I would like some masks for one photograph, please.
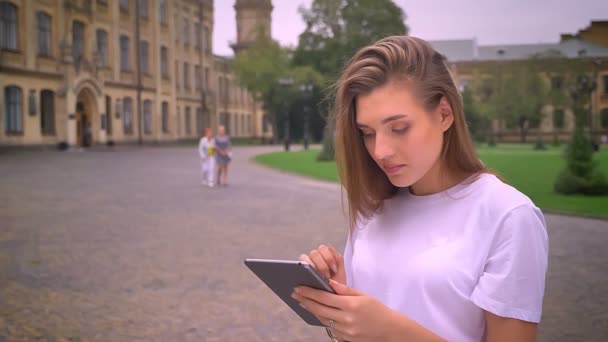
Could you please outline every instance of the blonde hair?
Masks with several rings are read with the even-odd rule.
[[[434,50],[428,43],[421,39],[407,36],[390,36],[358,51],[346,66],[334,87],[336,97],[333,111],[336,121],[336,157],[341,183],[348,196],[348,208],[351,230],[359,218],[369,218],[381,210],[385,199],[389,199],[397,193],[398,188],[394,186],[366,150],[356,123],[356,102],[357,96],[368,94],[375,89],[393,81],[405,81],[414,92],[427,112],[432,112],[437,108],[442,98],[446,98],[450,105],[454,116],[454,121],[450,128],[444,132],[444,139],[440,158],[444,163],[447,172],[457,172],[461,174],[473,175],[489,172],[478,158],[468,130],[464,115],[462,98],[454,83],[443,56]]]

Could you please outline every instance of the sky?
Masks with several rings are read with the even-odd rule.
[[[429,40],[464,39],[476,38],[478,43],[482,45],[507,44],[550,43],[559,41],[560,33],[574,33],[588,26],[591,20],[608,20],[608,0],[429,0],[394,0],[406,13],[405,21],[410,30],[408,34]],[[272,37],[285,46],[297,46],[299,33],[306,29],[297,8],[301,6],[309,7],[313,0],[273,0],[272,27]],[[214,0],[214,16],[215,24],[213,36],[213,49],[215,54],[228,56],[234,54],[229,46],[230,42],[236,41],[236,17],[234,7],[235,0]]]

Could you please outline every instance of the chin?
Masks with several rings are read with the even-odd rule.
[[[402,174],[397,174],[399,175],[394,175],[388,176],[387,174],[387,177],[391,183],[392,184],[397,187],[402,188],[409,187],[415,183],[416,182],[412,178]]]

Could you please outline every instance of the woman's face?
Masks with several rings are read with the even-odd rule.
[[[425,176],[438,161],[442,148],[444,131],[448,129],[453,120],[451,108],[444,97],[437,109],[432,112],[427,112],[415,97],[413,93],[404,82],[390,82],[383,86],[375,89],[370,93],[356,98],[356,122],[367,150],[376,163],[385,173],[392,184],[398,187],[408,187],[416,183]]]

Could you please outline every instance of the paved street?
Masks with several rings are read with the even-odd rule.
[[[200,185],[198,161],[195,150],[182,147],[118,147],[112,152],[101,150],[85,152],[26,151],[0,153],[0,341],[40,340],[93,341],[324,341],[324,331],[305,325],[242,264],[245,257],[294,258],[324,241],[342,248],[347,227],[341,213],[340,192],[336,185],[306,179],[267,169],[250,161],[255,154],[275,150],[281,147],[245,147],[236,149],[229,187],[209,189]],[[550,267],[540,341],[608,341],[608,221],[603,221],[547,215],[550,240]]]

